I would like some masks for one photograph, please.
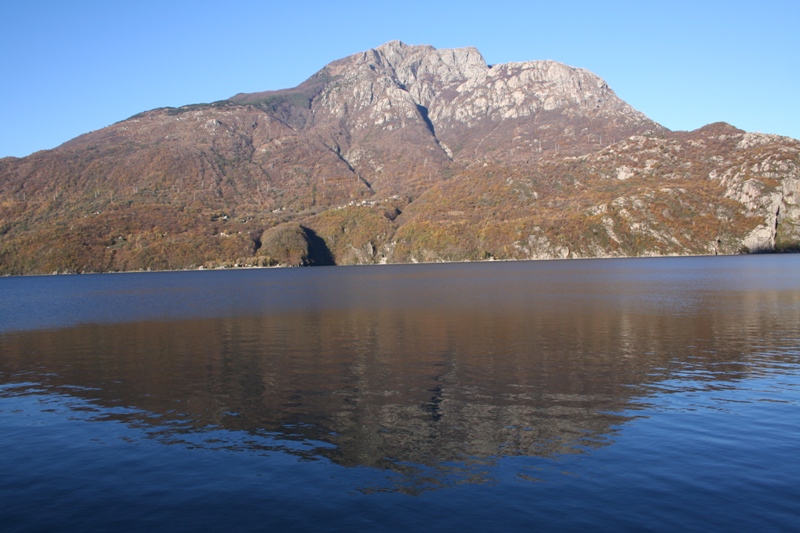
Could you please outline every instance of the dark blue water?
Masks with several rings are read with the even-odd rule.
[[[800,514],[800,255],[700,258],[569,261],[0,278],[0,531],[100,530],[486,530],[793,530]]]

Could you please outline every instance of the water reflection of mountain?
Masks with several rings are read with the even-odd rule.
[[[457,306],[393,309],[376,306],[349,310],[323,310],[232,318],[78,326],[69,328],[11,333],[0,336],[0,378],[3,382],[24,380],[79,396],[108,411],[105,416],[147,428],[164,442],[204,442],[198,436],[213,430],[214,447],[224,446],[224,431],[333,444],[313,450],[341,464],[401,468],[402,462],[433,466],[445,462],[513,455],[550,456],[610,444],[619,428],[641,404],[650,386],[689,367],[702,379],[731,381],[769,365],[758,355],[772,351],[775,365],[780,362],[780,345],[789,327],[795,340],[800,319],[800,299],[797,293],[731,291],[713,294],[713,301],[699,297],[680,310],[615,304],[598,306],[576,301],[541,307],[510,304],[506,309],[479,309]],[[117,415],[110,409],[122,406],[140,410]]]

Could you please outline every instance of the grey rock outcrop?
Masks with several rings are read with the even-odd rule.
[[[743,245],[749,252],[763,252],[778,249],[797,249],[800,244],[800,171],[800,150],[791,139],[778,136],[753,133],[742,133],[736,145],[736,150],[739,154],[758,149],[759,156],[755,163],[749,158],[727,169],[720,179],[725,188],[725,196],[739,202],[754,216],[762,219],[763,223],[754,228],[743,240]]]

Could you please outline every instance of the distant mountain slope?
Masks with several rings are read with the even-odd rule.
[[[693,132],[671,132],[629,107],[595,74],[548,60],[488,66],[475,48],[443,50],[394,42],[332,62],[296,88],[237,95],[226,101],[148,111],[29,157],[0,159],[0,274],[15,274],[260,265],[324,264],[756,252],[800,249],[800,142],[789,138],[747,133],[725,124],[714,124]]]

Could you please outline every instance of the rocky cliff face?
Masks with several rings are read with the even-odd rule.
[[[579,154],[633,135],[667,131],[619,99],[602,79],[586,71],[547,60],[489,66],[475,48],[437,50],[429,46],[409,46],[395,40],[378,48],[334,62],[323,69],[296,91],[236,95],[231,100],[240,104],[251,103],[271,110],[279,103],[286,118],[299,130],[307,132],[340,156],[356,173],[388,192],[409,191],[409,175],[430,173],[429,165],[437,169],[453,161],[459,163],[491,159],[526,161],[548,154]]]
[[[634,132],[658,131],[663,129],[617,98],[604,81],[585,70],[572,68],[552,61],[537,61],[488,66],[475,48],[438,51],[429,47],[410,47],[398,42],[391,42],[358,58],[355,62],[381,74],[402,90],[402,95],[424,113],[433,133],[437,135],[445,146],[449,144],[456,148],[456,154],[465,159],[485,157],[502,145],[504,157],[516,149],[526,152],[560,149],[568,152],[593,143],[601,145],[604,131],[624,137]]]
[[[0,274],[246,265],[352,263],[757,252],[800,249],[800,143],[793,139],[743,132],[725,124],[714,124],[693,132],[669,132],[618,98],[602,79],[585,70],[550,61],[488,65],[475,48],[443,50],[394,42],[333,62],[296,88],[238,95],[221,102],[149,111],[24,159],[0,159]]]

